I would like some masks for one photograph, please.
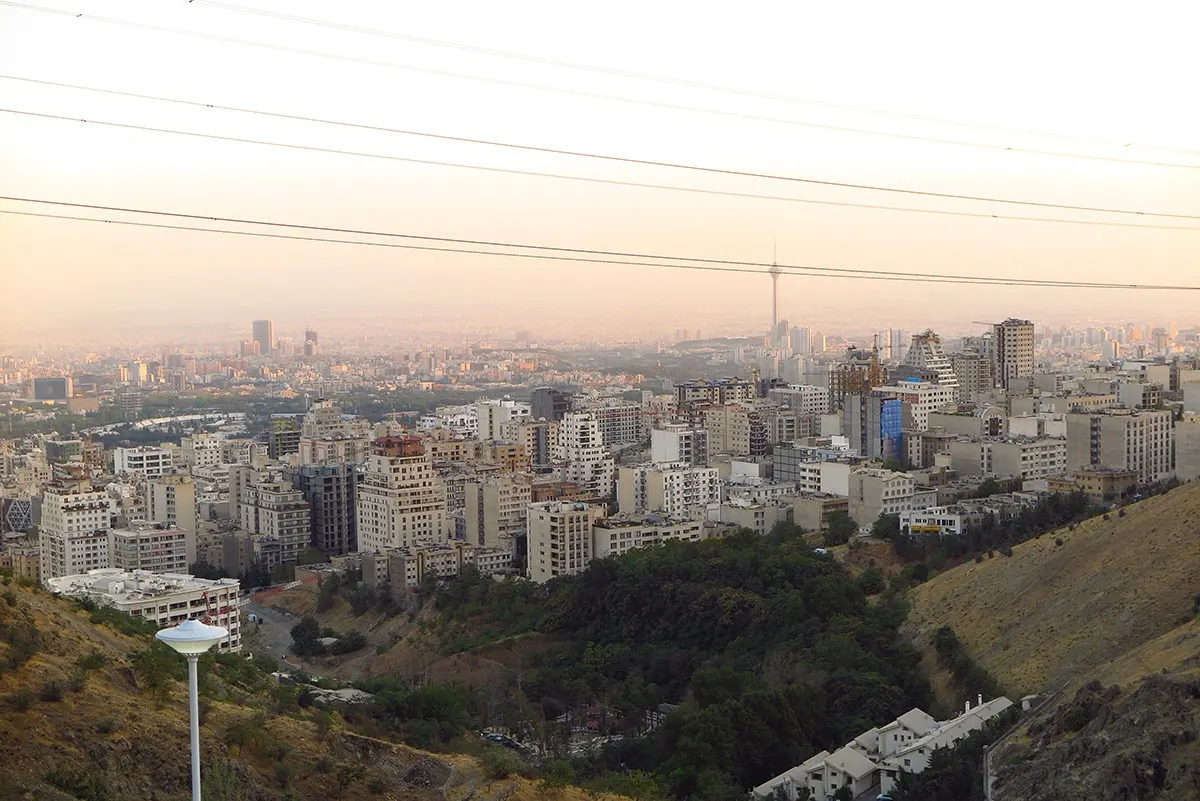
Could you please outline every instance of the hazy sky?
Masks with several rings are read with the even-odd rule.
[[[817,179],[1200,215],[1200,169],[1119,164],[868,136],[744,118],[755,116],[1011,146],[1200,165],[1200,107],[1192,99],[1200,64],[1196,3],[611,3],[412,3],[243,0],[246,5],[439,40],[909,115],[885,115],[666,85],[244,14],[208,4],[143,0],[28,0],[31,5],[85,14],[81,19],[0,5],[0,73],[400,128]],[[215,141],[0,114],[0,194],[477,239],[768,261],[813,265],[1093,280],[1200,283],[1200,233],[926,215],[601,185]],[[44,327],[110,325],[114,319],[247,321],[263,315],[292,326],[364,313],[458,319],[504,328],[605,333],[624,322],[640,331],[768,325],[769,279],[757,276],[520,260],[222,236],[0,215],[0,333],[11,339]],[[419,158],[813,199],[1087,219],[1090,215],[917,198],[524,153],[191,108],[0,80],[0,107]],[[781,280],[781,315],[828,328],[856,323],[913,327],[925,321],[947,330],[1009,314],[1049,320],[1086,317],[1200,321],[1200,293],[1148,293],[961,287],[791,277]],[[716,115],[528,89],[94,22],[91,14],[366,59],[740,114]],[[1062,139],[919,122],[911,114],[1063,135]],[[1077,138],[1155,146],[1115,148]]]

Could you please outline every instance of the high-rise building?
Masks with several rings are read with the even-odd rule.
[[[186,542],[187,546],[185,569],[197,560],[196,546],[198,529],[195,484],[191,476],[184,475],[167,475],[148,480],[146,495],[146,520],[153,523],[165,524],[184,531],[187,536]]]
[[[845,397],[842,412],[842,429],[849,442],[850,448],[865,459],[901,459],[903,452],[903,424],[902,401],[898,398],[886,398],[878,394],[853,393]]]
[[[502,439],[501,427],[506,423],[514,421],[520,422],[531,418],[531,404],[505,398],[503,399],[482,399],[474,403],[478,426],[478,437],[480,441],[498,440]]]
[[[618,482],[618,500],[621,513],[655,512],[675,517],[687,516],[696,508],[702,509],[721,501],[721,487],[717,468],[692,466],[679,463],[671,464],[620,466]]]
[[[367,552],[379,552],[389,548],[405,548],[448,540],[446,489],[441,478],[434,469],[421,439],[388,437],[376,441],[373,454],[366,461],[363,478],[357,492],[359,550]]]
[[[43,581],[56,577],[84,573],[90,570],[109,567],[110,563],[108,533],[111,522],[111,499],[106,491],[93,489],[87,481],[71,479],[54,483],[46,488],[42,500],[40,530],[41,568]]]
[[[281,460],[286,456],[299,453],[302,434],[300,423],[293,415],[275,418],[271,422],[271,426],[267,433],[268,457],[273,460]]]
[[[332,557],[358,551],[357,510],[357,489],[363,475],[355,464],[326,462],[321,464],[303,464],[285,471],[292,485],[309,504],[310,512],[312,545]]]
[[[1034,334],[1034,325],[1031,321],[1011,318],[993,326],[993,340],[995,351],[995,384],[1006,389],[1016,388],[1033,378],[1035,341]]]
[[[304,335],[304,339],[306,343],[311,343],[316,346],[319,342],[318,331],[311,329],[306,329]]]
[[[183,452],[184,462],[189,469],[200,467],[211,467],[222,463],[221,456],[221,439],[208,432],[199,432],[181,439],[181,448]]]
[[[555,450],[556,459],[564,463],[564,480],[578,484],[581,494],[588,498],[607,498],[614,492],[615,464],[604,445],[599,423],[593,414],[582,412],[573,412],[565,414],[559,429],[559,443]]]
[[[50,377],[48,378],[35,378],[32,383],[33,395],[34,400],[66,400],[72,397],[72,379],[68,377]]]
[[[1137,472],[1139,482],[1150,483],[1168,479],[1173,471],[1172,448],[1172,411],[1132,410],[1118,408],[1090,413],[1067,413],[1066,418],[1067,442],[1067,468],[1100,467]]]
[[[275,338],[273,324],[272,320],[255,320],[252,324],[252,340],[258,343],[260,355],[268,356],[273,353],[275,346]]]
[[[172,473],[174,468],[172,453],[165,449],[146,446],[127,448],[118,447],[113,449],[114,472],[131,474],[136,473],[147,478],[155,478]]]
[[[936,382],[945,386],[958,387],[958,380],[950,358],[943,351],[939,335],[931,330],[913,335],[911,345],[903,361],[905,366],[927,371],[936,376]]]
[[[950,358],[957,382],[957,400],[964,403],[974,402],[976,394],[990,392],[994,387],[994,370],[990,359],[976,351],[967,351],[953,354]]]
[[[708,465],[709,441],[707,430],[680,423],[667,423],[651,431],[651,461],[656,464],[667,463],[682,463],[694,466]]]
[[[550,501],[530,504],[528,508],[528,551],[527,574],[532,581],[542,583],[556,577],[582,572],[593,559],[593,522],[600,517],[600,508],[580,502]]]
[[[710,453],[726,453],[736,456],[766,456],[772,438],[770,429],[762,411],[756,407],[740,404],[711,406],[704,413],[704,428],[708,431]]]
[[[903,400],[904,426],[922,431],[929,428],[929,414],[955,402],[957,395],[957,387],[943,385],[928,381],[903,380],[891,385],[876,388],[875,393],[885,397],[898,398]]]
[[[516,538],[526,533],[527,523],[527,508],[531,501],[531,486],[526,476],[509,473],[469,480],[464,485],[464,507],[467,544],[496,548],[504,548],[512,552]]]
[[[561,421],[566,412],[572,411],[572,396],[568,393],[549,387],[538,387],[533,390],[531,397],[531,415],[534,420],[542,419],[555,422]]]
[[[262,535],[265,539],[278,543],[279,562],[297,562],[300,554],[311,545],[311,509],[303,494],[289,483],[272,480],[250,485],[243,494],[242,510],[242,527],[252,534]]]

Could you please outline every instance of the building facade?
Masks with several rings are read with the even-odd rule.
[[[405,548],[448,541],[446,489],[434,469],[421,439],[388,437],[375,441],[375,451],[366,461],[363,478],[357,490],[359,550],[377,552],[390,548]]]

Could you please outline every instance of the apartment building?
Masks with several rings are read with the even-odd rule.
[[[1059,438],[1018,437],[957,439],[948,443],[951,461],[950,466],[962,477],[985,476],[1017,476],[1024,480],[1039,480],[1064,473],[1067,468],[1067,440]]]
[[[327,463],[352,464],[362,463],[370,452],[371,442],[369,437],[342,432],[318,436],[302,436],[299,441],[298,462],[302,465],[318,465]]]
[[[957,390],[959,382],[953,363],[943,350],[939,335],[931,330],[913,335],[911,343],[903,361],[904,366],[931,373],[936,377],[936,383]]]
[[[827,387],[798,384],[790,384],[786,387],[778,387],[768,390],[768,397],[792,410],[796,415],[820,415],[830,412],[830,395]]]
[[[497,440],[502,440],[501,426],[505,423],[513,421],[520,422],[530,420],[532,411],[531,404],[506,398],[502,399],[481,399],[475,403],[475,410],[477,421],[478,438],[482,441]]]
[[[620,555],[635,549],[655,546],[669,541],[686,542],[698,542],[703,538],[704,528],[701,520],[680,520],[660,515],[623,514],[596,521],[593,527],[593,556],[597,559]]]
[[[468,481],[464,484],[464,511],[467,543],[490,548],[503,548],[513,553],[515,540],[527,532],[527,513],[531,498],[531,486],[527,475],[507,473]]]
[[[45,488],[42,499],[40,530],[41,569],[43,580],[82,573],[95,569],[107,568],[110,564],[108,534],[111,523],[113,503],[106,491],[93,489],[87,481],[69,480],[53,483]]]
[[[1032,380],[1034,367],[1035,332],[1033,322],[1011,318],[993,326],[993,340],[995,351],[995,384],[1007,390],[1025,386]]]
[[[826,531],[834,515],[838,513],[849,514],[849,502],[848,497],[816,492],[806,492],[792,496],[792,522],[806,531]]]
[[[928,381],[916,380],[905,380],[895,384],[876,388],[873,393],[885,398],[897,398],[902,400],[906,426],[918,430],[924,430],[930,427],[930,414],[955,403],[957,395],[957,387],[944,385]]]
[[[1176,477],[1183,481],[1189,481],[1200,478],[1200,414],[1187,414],[1176,426],[1175,430],[1176,448]]]
[[[86,598],[130,615],[152,621],[161,628],[173,626],[189,619],[197,619],[226,629],[229,635],[216,646],[219,652],[238,652],[241,648],[240,615],[241,601],[239,580],[230,578],[208,580],[181,573],[155,573],[139,570],[133,571],[108,568],[46,579],[46,584],[54,594],[69,597]]]
[[[146,503],[145,520],[149,522],[165,524],[188,532],[187,542],[188,546],[187,559],[183,569],[196,561],[196,538],[198,531],[196,488],[193,477],[185,475],[166,475],[148,481],[146,487]]]
[[[563,479],[578,485],[583,496],[591,498],[607,498],[614,493],[615,463],[603,444],[599,423],[591,413],[581,412],[570,412],[565,414],[559,428],[559,444],[555,449],[555,458],[563,464]]]
[[[670,517],[683,517],[696,507],[703,508],[720,501],[720,481],[718,468],[695,467],[682,463],[669,464],[648,464],[620,467],[618,481],[618,502],[621,513],[658,512]]]
[[[734,377],[712,380],[699,380],[677,384],[675,388],[677,405],[681,407],[697,404],[717,404],[722,405],[740,402],[757,397],[757,388],[753,382]]]
[[[543,583],[555,577],[583,572],[594,557],[593,542],[593,523],[602,517],[602,508],[580,502],[550,501],[542,503],[530,503],[527,514],[528,540],[527,577],[536,582]]]
[[[704,410],[704,427],[709,433],[710,453],[724,453],[736,456],[762,456],[767,454],[770,440],[767,424],[759,410],[748,405],[735,404],[713,406]]]
[[[877,468],[860,467],[851,471],[849,475],[849,514],[860,528],[869,528],[883,514],[899,514],[911,510],[916,481],[908,474]]]
[[[312,545],[330,556],[338,556],[358,551],[357,502],[357,490],[363,474],[357,464],[344,462],[327,462],[320,464],[303,464],[285,471],[286,478],[308,504]]]
[[[585,406],[582,410],[591,414],[596,420],[599,426],[603,445],[610,446],[642,442],[645,437],[645,418],[642,405],[609,398]]]
[[[1173,474],[1172,433],[1173,416],[1170,411],[1134,410],[1119,408],[1090,414],[1070,413],[1066,415],[1067,429],[1067,469],[1072,470],[1085,467],[1104,467],[1134,471],[1143,484],[1168,479]]]
[[[405,549],[388,549],[381,553],[364,554],[362,561],[364,583],[373,587],[389,582],[393,587],[416,588],[432,578],[447,579],[458,577],[466,566],[473,566],[481,575],[490,576],[512,573],[513,553],[507,550],[486,548],[459,542],[420,545]]]
[[[357,490],[359,548],[363,551],[382,551],[389,548],[406,548],[448,540],[446,489],[434,469],[421,439],[388,437],[376,441],[373,454],[366,461],[363,478]]]
[[[140,570],[155,573],[186,573],[189,566],[189,553],[196,554],[195,534],[178,528],[171,524],[141,521],[130,523],[127,528],[108,530],[108,542],[111,568],[126,571]]]
[[[131,474],[136,473],[147,478],[155,478],[170,474],[174,471],[172,452],[164,448],[142,447],[124,448],[120,447],[113,449],[114,472],[118,474]]]
[[[671,463],[681,463],[694,466],[703,466],[708,464],[709,450],[709,438],[707,430],[677,423],[673,424],[668,423],[651,430],[651,462],[658,464]]]
[[[200,432],[181,439],[181,447],[185,465],[190,469],[211,467],[222,463],[222,440],[210,433]]]

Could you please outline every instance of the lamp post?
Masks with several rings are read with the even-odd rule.
[[[194,619],[190,619],[174,627],[160,630],[155,637],[186,657],[188,662],[190,714],[191,773],[192,801],[201,801],[200,776],[198,689],[198,657],[228,636],[228,631],[221,627],[211,626]]]

